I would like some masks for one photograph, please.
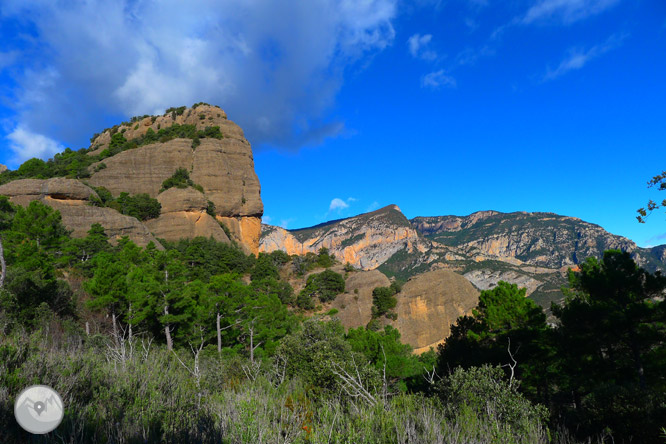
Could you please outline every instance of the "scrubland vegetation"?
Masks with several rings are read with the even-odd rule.
[[[666,306],[663,299],[666,279],[639,269],[627,254],[611,250],[602,260],[590,259],[571,278],[566,302],[553,310],[556,322],[549,325],[542,310],[514,285],[503,283],[481,294],[479,305],[472,315],[458,319],[445,346],[415,357],[394,328],[378,328],[376,319],[390,314],[400,285],[375,289],[374,325],[346,331],[334,317],[312,312],[314,302],[325,303],[344,290],[344,278],[330,269],[335,260],[326,251],[295,258],[280,252],[248,256],[234,246],[202,238],[140,249],[127,239],[111,246],[101,226],[94,225],[85,239],[72,239],[62,225],[59,214],[37,201],[22,209],[0,197],[0,232],[5,260],[0,295],[0,442],[40,442],[383,443],[492,443],[661,442],[660,431],[666,417]],[[23,387],[37,383],[50,385],[62,395],[67,410],[62,424],[51,434],[35,438],[20,429],[13,418],[13,401]],[[305,287],[296,297],[284,271],[305,280]]]

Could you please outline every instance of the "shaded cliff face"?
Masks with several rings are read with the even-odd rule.
[[[223,138],[202,138],[197,146],[193,146],[192,139],[179,138],[155,143],[124,151],[91,166],[93,173],[89,181],[90,185],[106,187],[115,197],[124,191],[133,194],[146,193],[163,203],[163,215],[147,224],[150,230],[158,236],[168,240],[198,236],[213,237],[222,241],[230,240],[217,223],[223,223],[235,239],[249,252],[258,253],[260,222],[263,212],[259,181],[254,169],[252,150],[240,127],[227,119],[226,113],[219,108],[207,105],[201,105],[195,108],[183,108],[155,117],[148,117],[104,131],[91,142],[91,154],[98,154],[108,147],[113,133],[120,132],[128,141],[142,137],[151,129],[156,133],[175,124],[193,125],[199,130],[218,126]],[[202,193],[191,188],[168,190],[168,196],[161,196],[162,183],[173,175],[178,168],[186,168],[193,183],[202,186]],[[215,205],[214,218],[204,213],[209,201]],[[163,200],[170,202],[165,209]]]
[[[11,202],[19,205],[26,206],[33,200],[37,200],[61,212],[63,225],[72,231],[72,237],[85,237],[92,224],[97,223],[102,225],[111,242],[117,242],[122,236],[127,236],[136,244],[143,247],[152,242],[161,250],[161,245],[146,227],[136,218],[120,214],[114,209],[97,207],[90,205],[90,199],[97,195],[95,191],[77,180],[60,178],[47,179],[49,180],[27,179],[14,181],[0,186],[0,195],[5,195],[9,197]]]
[[[310,228],[290,231],[278,227],[263,225],[259,251],[266,252],[281,250],[291,254],[301,255],[310,252],[316,253],[322,247],[328,248],[330,253],[343,263],[348,263],[365,270],[375,269],[398,251],[425,251],[425,247],[420,240],[418,233],[412,228],[409,222],[396,205],[391,205],[381,209],[354,217],[335,221]]]

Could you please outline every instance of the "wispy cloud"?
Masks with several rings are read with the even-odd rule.
[[[442,70],[437,71],[429,73],[423,76],[421,80],[421,85],[423,88],[438,89],[445,87],[456,87],[456,81],[453,77],[449,75],[442,69]]]
[[[378,201],[374,201],[366,208],[365,212],[371,212],[379,208],[380,206],[380,205]]]
[[[553,80],[571,71],[578,70],[584,67],[587,63],[616,48],[621,45],[628,34],[621,35],[613,35],[603,44],[594,46],[586,50],[582,50],[578,48],[571,49],[568,54],[555,69],[548,69],[542,80],[543,82]]]
[[[267,215],[263,215],[262,218],[262,223],[265,224],[270,224],[270,223],[272,219],[271,217]]]
[[[14,63],[12,52],[19,49],[35,56],[21,58],[22,70],[18,70],[14,123],[56,140],[84,141],[108,124],[110,117],[138,115],[159,112],[170,106],[188,105],[201,101],[220,105],[241,126],[255,147],[265,144],[292,149],[340,132],[344,126],[327,118],[327,112],[333,106],[348,67],[390,46],[394,39],[393,21],[397,13],[397,0],[337,1],[268,0],[260,2],[233,2],[201,1],[191,8],[179,0],[90,0],[83,2],[54,2],[39,0],[3,0],[1,9],[2,19],[25,24],[36,37],[20,48],[6,46],[0,64]],[[48,75],[51,82],[38,81]]]
[[[520,21],[522,24],[530,24],[540,22],[557,22],[567,24],[582,20],[605,11],[621,1],[619,0],[542,0],[530,7]]]
[[[22,126],[18,126],[6,137],[10,140],[9,147],[14,153],[14,162],[19,163],[31,158],[48,158],[65,149],[61,144],[43,135],[35,133]]]
[[[412,57],[430,61],[437,59],[437,52],[429,48],[430,43],[432,39],[432,35],[430,34],[421,35],[417,33],[413,35],[408,39],[407,43],[409,51]]]

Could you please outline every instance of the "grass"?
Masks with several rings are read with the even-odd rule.
[[[520,435],[493,416],[485,417],[466,409],[450,410],[438,398],[415,394],[397,394],[374,406],[344,394],[316,395],[319,391],[306,385],[299,378],[281,378],[269,359],[254,367],[247,359],[236,356],[218,356],[215,351],[204,350],[200,360],[198,377],[188,370],[162,346],[136,341],[132,353],[126,346],[123,360],[106,336],[88,336],[45,329],[32,335],[16,334],[0,337],[0,426],[4,443],[43,442],[85,443],[90,442],[157,443],[162,442],[239,443],[424,443],[549,443],[547,430],[539,424],[530,424]],[[66,407],[64,420],[55,431],[45,436],[30,436],[19,428],[13,418],[13,401],[21,388],[37,382],[52,386],[62,397]],[[193,358],[188,350],[179,350],[179,359],[192,369]]]

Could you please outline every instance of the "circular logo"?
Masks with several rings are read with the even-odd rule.
[[[45,434],[55,429],[59,425],[63,418],[64,414],[63,402],[59,394],[50,387],[43,385],[33,385],[23,390],[16,399],[14,411],[17,422],[22,428],[31,433],[36,434]]]

